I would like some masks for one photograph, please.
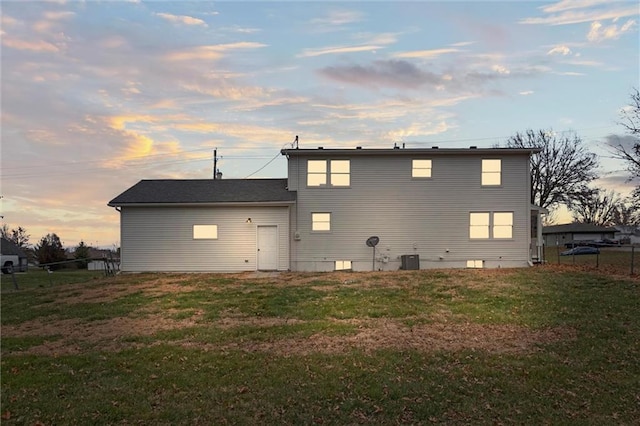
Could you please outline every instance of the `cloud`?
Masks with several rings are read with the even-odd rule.
[[[431,122],[414,122],[399,129],[389,131],[387,134],[388,139],[395,141],[402,141],[412,137],[421,137],[443,133],[453,128],[444,120],[435,123]]]
[[[513,78],[528,77],[548,71],[547,69],[539,66],[528,66],[510,69],[499,63],[491,65],[484,64],[464,67],[460,67],[443,72],[435,72],[427,69],[423,69],[406,60],[379,60],[366,65],[329,66],[319,70],[320,74],[327,78],[352,85],[376,89],[383,88],[410,89],[431,88],[437,91],[445,90],[478,92],[482,90],[482,85],[488,82]]]
[[[604,27],[599,21],[591,22],[590,30],[587,35],[587,39],[592,42],[600,42],[606,40],[615,40],[621,37],[625,33],[632,31],[637,25],[636,20],[630,19],[619,28],[616,24]]]
[[[442,78],[436,74],[429,72],[422,71],[410,62],[402,60],[386,60],[384,61],[376,61],[368,66],[355,65],[349,66],[338,66],[326,67],[320,71],[321,74],[331,79],[351,84],[376,87],[385,86],[406,89],[413,88],[417,88],[426,84],[436,85],[442,83]]]
[[[441,48],[443,49],[421,50],[417,51],[401,52],[393,55],[394,57],[405,58],[414,58],[429,59],[437,57],[442,55],[460,52],[460,49],[452,48]]]
[[[304,49],[301,54],[298,55],[298,57],[313,57],[330,54],[338,54],[359,52],[368,51],[376,51],[380,49],[384,48],[384,46],[378,45],[362,45],[358,46],[339,46],[327,47],[315,49]]]
[[[558,2],[540,7],[544,11],[548,13],[559,12],[569,10],[582,8],[595,6],[603,4],[610,4],[611,0],[562,0]]]
[[[338,27],[353,23],[358,22],[362,20],[362,15],[360,12],[344,10],[336,10],[329,13],[327,16],[319,18],[313,18],[310,23],[321,28],[326,27]]]
[[[556,46],[555,46],[547,52],[547,55],[559,55],[566,56],[571,54],[572,52],[570,48],[568,46],[564,45],[558,45]]]
[[[589,1],[562,1],[556,4],[540,7],[546,13],[550,13],[550,16],[524,18],[519,21],[520,24],[551,25],[565,25],[596,21],[609,20],[614,20],[630,16],[634,16],[638,15],[638,4],[624,3],[611,4],[611,2]],[[591,8],[600,5],[606,6],[602,8]],[[554,12],[560,12],[555,15]]]
[[[22,40],[6,36],[2,38],[2,45],[6,47],[18,50],[38,52],[58,52],[60,49],[55,45],[46,41],[41,40],[33,41]]]
[[[197,26],[202,26],[207,27],[206,22],[201,19],[189,16],[183,15],[176,15],[165,13],[156,13],[156,16],[173,23],[178,23],[186,25]]]
[[[250,42],[238,42],[234,43],[215,45],[210,45],[200,46],[174,51],[165,55],[165,59],[172,61],[212,60],[218,59],[222,57],[224,52],[243,49],[254,49],[268,46],[262,43]]]
[[[527,91],[523,91],[519,92],[519,95],[526,96],[531,95],[535,92],[532,90],[525,90]]]

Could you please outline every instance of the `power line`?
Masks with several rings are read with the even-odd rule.
[[[280,151],[286,147],[287,145],[291,145],[291,149],[295,146],[297,149],[298,145],[298,140],[299,142],[298,136],[295,136],[294,142],[290,143],[286,143],[282,145],[281,149],[277,152],[275,156],[265,164],[257,170],[250,174],[245,177],[244,179],[246,179],[254,175],[262,170],[270,164],[277,158],[281,155]]]

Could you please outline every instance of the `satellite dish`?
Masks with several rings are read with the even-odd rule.
[[[370,236],[366,241],[366,245],[373,248],[373,269],[371,270],[375,271],[375,253],[376,249],[375,248],[376,246],[379,242],[379,237],[377,236]]]

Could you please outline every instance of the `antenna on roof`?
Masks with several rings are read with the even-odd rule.
[[[218,180],[222,179],[222,173],[217,167],[218,156],[217,155],[217,148],[215,148],[214,151],[214,156],[213,161],[214,159],[213,176],[213,180]]]

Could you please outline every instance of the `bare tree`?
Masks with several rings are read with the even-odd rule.
[[[28,247],[28,244],[30,236],[25,229],[20,226],[16,229],[9,230],[7,224],[3,224],[3,225],[0,229],[0,236],[12,242],[19,247],[24,248]]]
[[[571,209],[574,221],[582,223],[588,223],[601,226],[613,226],[617,215],[621,206],[623,205],[623,201],[619,193],[612,190],[608,191],[599,188],[586,190],[583,194],[579,195],[572,204]]]
[[[613,224],[617,226],[627,226],[635,228],[635,227],[640,226],[640,210],[632,197],[629,197],[620,203],[614,214]]]
[[[640,92],[635,88],[630,96],[631,100],[630,104],[622,110],[620,123],[627,131],[633,137],[630,143],[626,143],[620,139],[611,145],[613,149],[613,156],[624,161],[630,174],[630,180],[640,178],[640,139],[638,138],[640,135]],[[638,198],[640,196],[640,191],[636,190]]]
[[[531,203],[551,210],[562,204],[569,206],[587,191],[587,184],[598,177],[596,170],[598,163],[596,155],[587,150],[582,141],[575,133],[559,136],[550,130],[528,130],[524,133],[517,133],[506,141],[506,146],[512,148],[537,148],[541,150],[538,154],[532,156],[530,163],[532,177],[531,188]]]

